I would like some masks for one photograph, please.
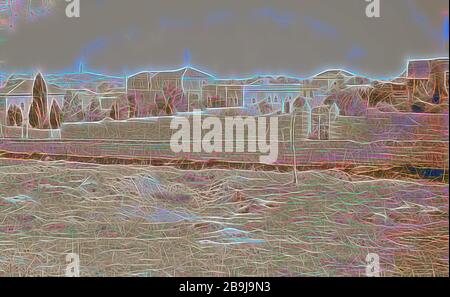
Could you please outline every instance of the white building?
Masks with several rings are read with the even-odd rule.
[[[299,97],[303,95],[302,86],[301,84],[261,84],[259,85],[248,85],[244,86],[244,108],[252,109],[258,106],[261,102],[265,102],[267,104],[272,107],[273,110],[278,110],[284,113],[289,113],[292,109],[291,105],[294,100]]]

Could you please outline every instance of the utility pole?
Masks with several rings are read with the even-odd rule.
[[[297,168],[297,160],[295,144],[295,136],[296,118],[295,101],[294,102],[294,103],[290,109],[291,115],[291,123],[290,136],[291,146],[293,157],[293,162],[294,182],[297,186],[299,184]]]
[[[0,60],[0,88],[3,87],[3,79],[2,70],[2,66],[4,63],[5,62]],[[1,119],[0,120],[0,138],[3,138],[3,123]],[[7,112],[6,110],[4,111]],[[4,108],[6,109],[6,107]]]

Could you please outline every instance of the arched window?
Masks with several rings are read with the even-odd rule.
[[[284,107],[284,112],[286,113],[290,113],[290,102],[285,102]]]
[[[210,108],[212,107],[212,98],[213,97],[209,96],[207,98],[207,107]]]
[[[119,119],[119,115],[118,112],[119,110],[117,104],[118,103],[114,103],[112,106],[110,113],[110,118],[114,120],[118,120]]]

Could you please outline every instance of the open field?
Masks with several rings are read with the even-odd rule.
[[[293,185],[293,173],[220,170],[184,171],[166,167],[133,166],[9,160],[4,159],[0,161],[0,276],[63,276],[66,268],[65,255],[74,252],[80,254],[81,276],[365,276],[365,259],[368,253],[379,253],[382,273],[387,276],[448,276],[449,259],[448,202],[448,184],[419,180],[385,180],[346,174],[338,170],[299,172],[300,185]]]

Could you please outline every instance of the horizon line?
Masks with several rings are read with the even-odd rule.
[[[305,77],[288,74],[264,73],[254,74],[249,76],[237,77],[220,77],[197,66],[187,65],[173,69],[158,69],[152,70],[150,69],[135,71],[130,74],[117,75],[115,74],[109,74],[93,70],[73,71],[49,71],[49,72],[38,70],[32,70],[29,72],[0,71],[0,74],[5,74],[9,76],[18,75],[32,75],[38,73],[45,73],[45,76],[60,75],[66,75],[87,74],[98,75],[116,79],[127,79],[133,76],[143,73],[151,73],[174,72],[189,68],[203,73],[210,76],[216,80],[249,80],[264,77],[278,78],[282,77],[299,80],[306,80],[314,78],[325,72],[332,71],[340,71],[347,72],[354,76],[365,78],[370,80],[387,81],[399,78],[408,70],[408,63],[415,61],[429,61],[445,59],[449,61],[449,56],[436,56],[438,57],[416,58],[410,58],[406,59],[406,65],[400,73],[387,77],[376,77],[363,74],[350,70],[345,67],[331,67],[320,70],[311,75]]]

